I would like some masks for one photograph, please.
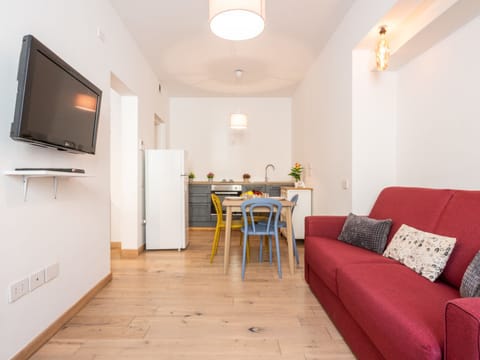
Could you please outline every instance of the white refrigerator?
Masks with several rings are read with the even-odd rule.
[[[188,177],[185,173],[185,150],[159,150],[145,150],[145,194],[146,250],[167,249],[185,249],[188,245],[187,227],[188,221]]]

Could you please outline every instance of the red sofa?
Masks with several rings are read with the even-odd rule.
[[[480,248],[480,191],[449,190],[397,187],[383,189],[368,216],[377,219],[391,218],[393,222],[388,242],[401,225],[406,224],[425,231],[457,238],[456,245],[440,278],[433,283],[392,259],[388,259],[376,253],[337,240],[346,218],[342,216],[310,216],[305,219],[305,278],[310,287],[358,359],[415,359],[480,359],[480,298],[460,298],[459,289],[463,275],[468,265]]]

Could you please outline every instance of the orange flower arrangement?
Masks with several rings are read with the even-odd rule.
[[[301,164],[297,162],[296,162],[292,168],[291,167],[291,171],[288,175],[293,177],[297,182],[300,181],[303,168]]]

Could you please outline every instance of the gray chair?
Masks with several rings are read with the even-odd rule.
[[[292,223],[292,237],[293,249],[296,260],[297,266],[299,263],[299,257],[297,248],[296,244],[296,240],[293,225]],[[291,214],[293,218],[293,213],[297,203],[299,195],[295,194],[290,200],[293,204],[291,210]],[[287,226],[285,221],[279,221],[278,223],[278,227],[281,228],[286,228]],[[258,223],[263,223],[264,221],[263,220]],[[271,246],[270,248],[270,254],[271,252]]]

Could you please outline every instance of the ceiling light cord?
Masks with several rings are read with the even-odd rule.
[[[242,113],[239,111],[235,112],[237,113],[232,113],[230,116],[230,128],[236,130],[242,130],[247,129],[248,123],[248,118],[246,114]],[[244,72],[242,69],[235,69],[234,72],[236,78],[239,82],[242,79]]]

